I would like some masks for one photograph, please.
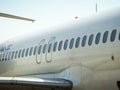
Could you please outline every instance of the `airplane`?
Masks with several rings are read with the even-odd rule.
[[[120,9],[117,9],[110,12],[98,13],[91,17],[83,20],[76,20],[68,25],[63,25],[63,27],[53,28],[57,31],[45,34],[29,35],[14,39],[4,42],[0,45],[0,90],[16,90],[14,89],[21,90],[120,90]]]

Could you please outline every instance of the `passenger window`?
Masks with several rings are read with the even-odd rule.
[[[40,54],[41,53],[42,45],[40,45],[38,50],[38,54]]]
[[[51,52],[52,44],[51,42],[48,47],[48,53],[50,53]]]
[[[86,35],[85,35],[82,40],[82,47],[84,47],[86,43],[87,37]]]
[[[27,48],[25,56],[28,56],[29,48]]]
[[[9,60],[10,60],[11,52],[9,52],[8,59]]]
[[[80,38],[79,36],[76,40],[75,47],[78,48],[80,43]]]
[[[18,58],[20,58],[21,52],[21,50],[19,50]]]
[[[16,51],[15,54],[15,60],[17,57],[18,51]]]
[[[23,49],[22,53],[22,57],[24,57],[25,49]]]
[[[2,59],[2,53],[0,56],[0,62]]]
[[[119,41],[120,39],[120,31],[119,33]]]
[[[91,45],[92,44],[94,35],[92,34],[91,34],[88,41],[88,45]]]
[[[0,62],[1,60],[2,54],[0,54]]]
[[[5,54],[3,54],[2,61],[4,61]]]
[[[59,43],[58,50],[59,52],[62,48],[62,42],[64,41],[60,41]]]
[[[108,31],[106,31],[103,36],[103,43],[106,43],[107,41],[108,35]]]
[[[57,47],[57,42],[54,43],[53,51],[55,52]]]
[[[114,29],[111,34],[110,40],[111,40],[112,43],[115,39],[116,35],[116,29]]]
[[[69,48],[72,49],[73,47],[74,42],[74,38],[73,37],[70,41],[70,43]]]
[[[46,52],[47,44],[45,44],[43,48],[43,53],[45,53]]]
[[[100,41],[101,33],[97,33],[95,41],[95,44],[98,44]]]
[[[15,52],[13,50],[12,54],[11,59],[13,59],[14,55]]]
[[[66,50],[68,45],[68,40],[69,39],[65,40],[64,46],[64,50]]]
[[[6,53],[5,56],[5,60],[7,60],[7,57],[8,53]]]
[[[37,46],[35,46],[34,49],[34,54],[33,52],[34,56],[36,54]]]
[[[29,56],[33,55],[32,54],[33,47],[30,48]]]

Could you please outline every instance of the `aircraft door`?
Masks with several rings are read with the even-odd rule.
[[[48,44],[46,54],[46,62],[51,62],[52,60],[53,47],[55,41],[55,37],[54,37],[50,38],[50,40],[48,42]]]
[[[42,49],[45,42],[45,39],[42,39],[38,45],[37,48],[36,59],[36,63],[39,64],[40,64],[44,57],[42,55]]]

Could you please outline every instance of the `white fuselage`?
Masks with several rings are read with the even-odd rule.
[[[31,36],[30,38],[26,37],[24,37],[7,42],[1,45],[0,50],[0,59],[1,57],[0,66],[0,76],[6,76],[10,77],[21,76],[26,77],[55,78],[62,78],[70,80],[73,82],[73,90],[118,90],[118,88],[116,84],[117,81],[120,81],[120,13],[118,12],[117,12],[113,14],[112,15],[100,16],[90,19],[92,20],[78,22],[77,20],[72,26],[72,24],[68,27],[61,28],[57,29],[61,31],[53,33],[52,33],[44,35],[39,35]],[[31,54],[30,56],[31,47],[33,47],[33,49]],[[27,49],[28,48],[29,48],[28,53],[28,55],[26,55]],[[40,45],[41,47],[41,53],[38,53],[40,49]],[[54,50],[55,48],[55,42],[56,44],[56,50]],[[45,45],[46,43],[46,47],[45,49]]]

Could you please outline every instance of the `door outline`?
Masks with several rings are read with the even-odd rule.
[[[41,63],[43,57],[42,56],[42,52],[43,46],[45,42],[45,39],[42,39],[39,43],[37,47],[36,54],[36,63],[39,64]],[[39,55],[38,56],[38,51],[41,44],[41,51]]]
[[[52,61],[53,51],[53,46],[56,38],[55,37],[51,37],[49,41],[48,42],[46,53],[46,62],[48,63]],[[50,52],[48,52],[49,46],[51,43],[51,48]]]

